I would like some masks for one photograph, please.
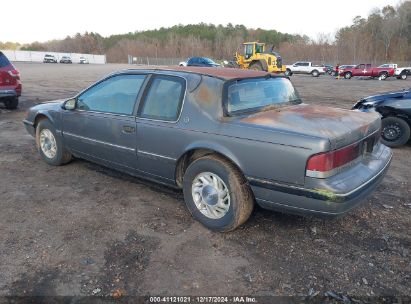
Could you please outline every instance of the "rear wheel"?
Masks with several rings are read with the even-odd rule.
[[[7,109],[16,109],[18,105],[18,97],[7,97],[9,98],[5,99],[4,104]]]
[[[344,74],[344,78],[346,79],[350,79],[352,77],[352,73],[350,72],[348,72]]]
[[[253,70],[262,71],[264,70],[260,62],[255,62],[251,64],[249,68],[249,69]]]
[[[65,149],[61,140],[56,134],[55,128],[49,120],[43,118],[38,124],[36,128],[36,143],[40,154],[44,161],[51,165],[57,166],[62,165],[68,163],[72,159],[72,155]]]
[[[319,77],[319,71],[317,70],[313,70],[311,73],[312,76],[315,77]]]
[[[382,125],[381,142],[386,145],[390,147],[398,147],[404,145],[410,138],[410,127],[406,121],[398,117],[387,117],[382,119]]]
[[[233,164],[222,157],[215,155],[209,155],[198,159],[191,163],[187,169],[184,176],[183,185],[184,198],[186,205],[193,217],[206,227],[212,230],[223,232],[233,230],[245,222],[249,217],[253,209],[254,199],[251,190],[242,174]]]
[[[407,73],[401,73],[397,78],[397,79],[406,80],[407,78]]]
[[[386,72],[382,72],[381,74],[380,72],[379,78],[382,80],[386,80],[388,77],[388,73]]]

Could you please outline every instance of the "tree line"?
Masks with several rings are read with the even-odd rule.
[[[246,41],[255,41],[266,42],[269,48],[273,47],[280,52],[285,62],[290,63],[297,60],[307,60],[319,63],[345,64],[366,62],[374,64],[393,61],[406,64],[411,64],[411,1],[407,0],[396,7],[386,6],[381,9],[375,9],[365,18],[359,16],[355,17],[351,25],[340,29],[336,32],[335,37],[321,33],[314,39],[305,36],[282,33],[275,30],[255,29],[250,29],[242,25],[217,25],[201,23],[199,24],[181,25],[153,30],[132,32],[125,34],[103,37],[97,33],[87,33],[69,36],[62,40],[55,40],[44,42],[36,42],[26,45],[0,42],[0,48],[11,48],[24,50],[68,52],[106,54],[108,62],[126,62],[128,54],[137,57],[184,58],[195,56],[206,56],[219,60],[224,59],[231,60],[236,52],[242,51],[242,43]]]

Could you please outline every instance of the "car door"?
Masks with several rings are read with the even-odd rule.
[[[177,76],[161,75],[153,75],[150,80],[140,101],[137,117],[137,143],[138,169],[155,178],[161,179],[165,182],[174,183],[174,176],[177,159],[177,155],[179,150],[176,146],[177,139],[182,135],[179,125],[179,119],[185,97],[186,83],[185,79]]]
[[[293,64],[293,68],[292,70],[294,74],[295,72],[297,75],[300,71],[300,67],[301,63],[299,62],[297,62]]]
[[[141,74],[120,74],[108,78],[96,84],[79,95],[76,99],[76,106],[74,110],[67,110],[63,112],[63,137],[65,145],[75,153],[79,154],[83,157],[108,164],[126,170],[133,170],[137,167],[136,141],[135,105],[141,89],[146,80],[147,75]]]
[[[353,76],[363,76],[364,74],[365,66],[364,64],[360,64],[355,67],[355,69],[353,69]]]
[[[302,62],[298,62],[296,68],[296,72],[299,73],[299,74],[304,72],[304,67]]]
[[[302,72],[305,73],[311,73],[312,67],[311,67],[309,62],[304,62],[302,65]]]

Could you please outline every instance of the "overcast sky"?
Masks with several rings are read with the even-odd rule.
[[[350,25],[353,18],[358,15],[366,17],[371,10],[376,7],[380,8],[389,4],[394,5],[398,4],[400,0],[342,0],[338,1],[328,0],[271,0],[267,1],[221,0],[198,1],[194,0],[146,0],[142,1],[134,0],[98,1],[76,0],[63,1],[37,0],[14,0],[7,12],[3,13],[1,18],[0,41],[10,41],[23,43],[64,38],[68,35],[73,35],[78,32],[83,33],[87,31],[97,32],[104,36],[171,26],[178,24],[194,24],[202,22],[217,24],[243,24],[250,28],[272,29],[293,34],[305,34],[313,38],[317,38],[318,33],[329,33],[334,34],[337,29],[343,26]],[[256,9],[252,9],[252,3],[256,3]],[[236,9],[243,5],[244,9]]]

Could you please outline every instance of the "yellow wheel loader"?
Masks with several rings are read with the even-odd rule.
[[[286,71],[286,67],[282,64],[282,60],[281,56],[277,53],[273,51],[265,52],[265,43],[253,42],[247,42],[243,43],[244,47],[244,56],[236,52],[236,62],[239,67],[243,69],[249,69],[265,71],[273,73],[283,73]]]

